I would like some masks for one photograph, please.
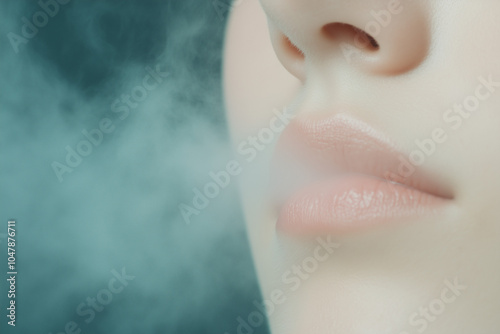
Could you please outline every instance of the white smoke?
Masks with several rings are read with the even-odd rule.
[[[177,204],[191,201],[193,188],[208,182],[210,170],[221,170],[230,158],[220,92],[220,64],[224,23],[209,1],[128,1],[70,2],[60,6],[59,11],[26,43],[19,44],[17,54],[7,35],[10,31],[22,36],[23,16],[30,21],[40,8],[37,2],[1,2],[0,94],[1,202],[2,220],[17,218],[18,306],[17,328],[1,327],[8,333],[63,333],[67,322],[75,321],[83,333],[222,333],[233,329],[237,315],[244,314],[258,294],[234,185],[228,186],[189,226],[184,223]],[[136,278],[87,324],[76,312],[77,306],[108,286],[113,270],[120,272],[121,267]],[[113,102],[133,93],[138,97],[146,76],[157,66],[164,75],[156,88],[147,91],[147,97],[126,112],[112,109]],[[68,166],[66,146],[80,154],[80,163]],[[59,175],[54,168],[54,161],[70,169]],[[108,119],[107,128],[109,133],[101,132],[103,119]],[[2,244],[2,261],[6,261],[5,240]],[[114,106],[126,106],[125,101]]]

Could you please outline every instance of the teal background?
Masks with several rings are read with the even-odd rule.
[[[255,309],[252,302],[260,298],[234,181],[187,225],[179,212],[178,203],[190,203],[193,196],[192,187],[202,187],[209,180],[208,173],[222,168],[231,159],[221,89],[221,54],[229,3],[220,1],[166,0],[82,1],[73,0],[59,9],[38,32],[15,52],[8,38],[9,31],[20,35],[24,17],[30,20],[40,7],[37,1],[0,1],[0,80],[0,269],[7,271],[6,231],[8,218],[16,218],[17,314],[15,329],[6,325],[6,279],[0,285],[2,308],[0,319],[1,333],[61,333],[68,322],[75,321],[83,333],[237,333],[238,316],[245,318]],[[84,138],[82,131],[96,129],[103,118],[111,119],[115,127],[71,173],[66,173],[60,183],[52,167],[54,161],[64,163],[67,145],[73,148]],[[164,82],[122,120],[111,108],[112,103],[141,83],[148,66],[154,68],[158,63],[170,73]],[[89,316],[78,316],[77,307],[109,287],[109,282],[123,267],[134,278],[88,323]],[[267,324],[263,323],[253,333],[268,333]]]

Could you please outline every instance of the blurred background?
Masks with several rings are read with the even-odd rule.
[[[7,219],[16,219],[16,327],[7,325],[7,280],[1,282],[1,333],[230,333],[268,333],[266,321],[248,331],[240,322],[255,310],[254,302],[261,299],[250,255],[234,179],[205,205],[202,199],[199,210],[192,204],[196,191],[212,180],[209,172],[221,171],[232,158],[228,143],[221,86],[221,61],[225,27],[232,5],[229,0],[74,0],[0,1],[0,169],[0,213],[0,267],[7,276]]]

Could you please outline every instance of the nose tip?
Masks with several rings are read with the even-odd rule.
[[[326,59],[330,64],[332,59],[336,60],[336,64],[347,64],[373,74],[390,76],[403,74],[416,68],[423,62],[428,53],[430,41],[430,25],[425,5],[421,2],[408,2],[403,5],[399,0],[381,1],[353,0],[349,1],[309,0],[261,0],[270,18],[269,23],[272,41],[277,56],[287,70],[303,81],[307,76],[307,67],[311,64],[317,64]]]

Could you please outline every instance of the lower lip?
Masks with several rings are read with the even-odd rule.
[[[333,233],[353,232],[381,225],[398,222],[405,218],[414,218],[436,214],[448,204],[450,200],[429,194],[403,185],[364,175],[349,175],[342,177],[324,181],[308,186],[294,194],[281,207],[277,224],[277,228],[285,233],[296,234]]]

